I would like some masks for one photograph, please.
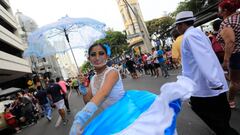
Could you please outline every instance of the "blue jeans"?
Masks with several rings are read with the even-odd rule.
[[[161,71],[163,76],[169,76],[169,74],[167,70],[167,65],[163,62],[158,64],[160,64]]]
[[[51,118],[52,111],[51,107],[49,103],[42,105],[44,111],[44,115],[47,117]]]

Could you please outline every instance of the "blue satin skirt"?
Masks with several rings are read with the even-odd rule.
[[[142,91],[136,90],[129,90],[125,93],[124,97],[114,104],[107,108],[102,112],[88,124],[84,130],[83,134],[86,135],[109,135],[117,133],[128,127],[130,125],[144,112],[149,108],[154,101],[156,99],[157,95],[150,92],[141,90]],[[175,129],[176,125],[176,115],[174,115],[172,124],[169,128],[165,130],[165,134],[174,134]],[[173,107],[176,114],[180,111],[181,105],[180,101],[178,100],[169,104],[170,107]]]

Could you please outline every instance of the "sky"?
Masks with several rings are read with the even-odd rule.
[[[27,16],[35,20],[39,27],[56,21],[60,18],[66,15],[74,18],[87,17],[95,19],[106,24],[106,26],[115,30],[120,31],[124,31],[124,26],[122,18],[116,0],[9,0],[11,6],[14,14],[18,10]],[[176,9],[177,5],[181,0],[138,0],[144,20],[146,21],[163,16],[164,12],[170,13]],[[84,56],[77,56],[81,58],[77,58],[78,64],[81,65],[84,58],[82,58]],[[76,51],[78,53],[83,53],[76,50],[74,50],[74,55]]]

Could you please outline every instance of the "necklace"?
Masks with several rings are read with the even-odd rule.
[[[94,87],[98,90],[99,90],[104,79],[104,75],[108,68],[107,66],[101,73],[97,74],[96,75],[94,79]]]
[[[96,72],[96,76],[102,76],[108,68],[107,66],[102,72],[98,74]]]

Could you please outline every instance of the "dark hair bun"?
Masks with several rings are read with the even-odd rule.
[[[223,9],[225,9],[230,12],[232,13],[236,12],[236,10],[240,8],[240,0],[223,0],[223,1],[219,3],[219,7]]]

